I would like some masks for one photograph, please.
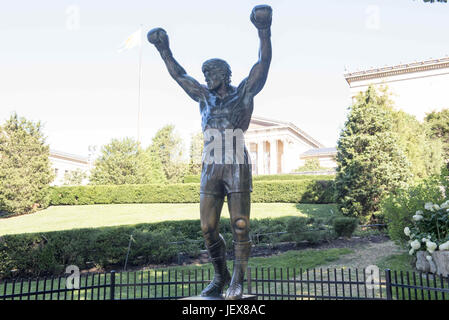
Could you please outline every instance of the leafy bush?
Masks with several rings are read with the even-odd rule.
[[[319,180],[333,180],[335,177],[335,175],[310,175],[290,174],[278,174],[274,175],[255,175],[252,177],[253,181],[269,181],[292,180],[302,180],[306,179]],[[186,183],[200,183],[201,175],[185,175],[183,182]]]
[[[89,268],[93,265],[99,268],[107,269],[123,267],[125,262],[130,239],[132,235],[131,248],[128,259],[128,266],[135,266],[159,263],[169,264],[176,261],[179,252],[191,256],[197,255],[201,249],[205,249],[199,220],[188,220],[184,221],[166,221],[158,223],[113,227],[93,228],[29,234],[7,235],[0,237],[0,277],[23,276],[37,276],[62,274],[68,265],[76,265],[81,269]],[[271,233],[288,231],[287,237],[282,238],[268,235],[261,235],[258,239],[258,243],[272,243],[280,240],[300,242],[306,240],[313,242],[326,240],[333,236],[326,225],[326,221],[319,219],[282,217],[250,220],[250,235]],[[219,223],[219,229],[226,241],[228,250],[232,250],[232,235],[230,219],[221,219]]]
[[[404,228],[404,234],[410,238],[409,244],[410,248],[409,254],[413,254],[417,251],[421,250],[428,251],[430,254],[437,250],[449,250],[449,200],[439,205],[428,201],[421,210],[416,211],[412,218],[413,220],[413,225],[409,227]]]
[[[417,211],[422,209],[426,202],[441,203],[443,200],[443,195],[440,188],[440,178],[435,176],[423,180],[420,182],[406,188],[398,189],[395,193],[391,193],[382,203],[382,211],[388,226],[388,231],[390,238],[403,245],[409,240],[404,233],[404,228],[412,225],[413,221],[412,217]]]
[[[333,221],[333,228],[336,234],[340,237],[347,237],[347,238],[351,237],[356,228],[358,224],[358,220],[357,218],[349,217],[338,217],[340,218],[335,218]]]
[[[98,204],[127,203],[198,203],[200,198],[199,188],[199,184],[192,183],[186,184],[160,184],[138,185],[109,185],[87,186],[64,186],[51,188],[51,205],[75,205]],[[260,181],[253,184],[254,189],[251,196],[253,202],[328,203],[333,203],[333,180],[320,180],[304,179],[295,181]]]
[[[333,232],[329,229],[328,222],[322,219],[309,218],[299,217],[294,217],[290,218],[287,224],[287,230],[288,234],[284,238],[284,240],[289,241],[293,241],[299,243],[306,241],[310,243],[317,243],[335,238]]]

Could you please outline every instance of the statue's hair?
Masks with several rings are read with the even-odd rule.
[[[210,71],[217,72],[223,75],[224,76],[227,83],[228,84],[230,83],[230,79],[232,74],[230,67],[227,62],[221,59],[215,58],[207,60],[203,63],[202,68],[202,72],[205,73],[206,71]]]

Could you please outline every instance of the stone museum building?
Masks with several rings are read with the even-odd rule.
[[[373,68],[361,71],[347,73],[343,75],[350,87],[350,96],[352,100],[358,93],[367,89],[370,84],[377,86],[387,85],[392,94],[392,98],[397,108],[415,116],[418,120],[422,121],[427,113],[433,111],[441,111],[441,109],[449,107],[449,90],[447,90],[449,83],[449,57],[437,59],[433,59],[377,68]]]
[[[269,174],[284,174],[293,172],[297,168],[304,165],[306,159],[310,159],[314,158],[320,160],[320,166],[329,168],[332,172],[336,166],[335,158],[336,154],[336,148],[327,148],[318,141],[292,123],[253,116],[248,129],[245,134],[245,138],[246,146],[251,156],[254,175]]]
[[[51,149],[49,158],[51,163],[52,169],[56,175],[55,179],[52,183],[52,185],[62,185],[64,182],[64,178],[65,174],[80,169],[83,171],[88,172],[90,169],[88,158],[81,156],[59,151]],[[82,184],[87,184],[87,178]]]

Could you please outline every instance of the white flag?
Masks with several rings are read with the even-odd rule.
[[[122,51],[128,50],[136,46],[140,46],[141,44],[141,40],[142,28],[139,28],[137,31],[132,34],[124,41],[122,45],[118,50],[119,53],[124,52]]]

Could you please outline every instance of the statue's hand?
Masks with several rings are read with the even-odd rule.
[[[251,22],[255,25],[257,29],[266,29],[270,27],[271,26],[272,18],[272,9],[270,6],[266,5],[259,5],[254,7],[251,13],[250,18]]]
[[[155,45],[158,50],[161,50],[169,47],[169,43],[167,34],[165,30],[161,28],[154,28],[148,32],[147,37],[148,41],[154,45]]]

